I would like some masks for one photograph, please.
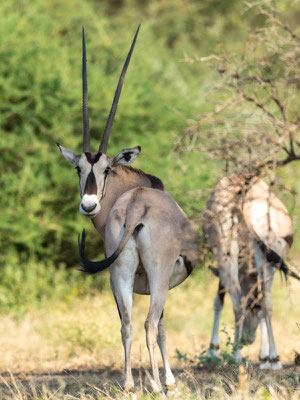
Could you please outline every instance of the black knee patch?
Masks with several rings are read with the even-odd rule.
[[[219,350],[220,346],[218,345],[216,345],[212,343],[210,343],[209,349],[212,350]]]

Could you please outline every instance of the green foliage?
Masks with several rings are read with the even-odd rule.
[[[0,4],[0,144],[1,160],[0,225],[1,310],[39,303],[42,299],[71,292],[77,284],[89,289],[92,281],[64,268],[77,265],[77,235],[83,227],[93,229],[89,221],[83,219],[78,210],[79,194],[76,174],[61,157],[55,146],[56,141],[76,152],[81,152],[82,130],[81,101],[81,25],[85,26],[87,43],[90,123],[93,149],[97,148],[106,120],[119,74],[137,25],[141,22],[142,27],[124,86],[109,145],[109,156],[123,148],[140,144],[144,151],[134,165],[163,179],[167,188],[199,227],[201,210],[209,189],[220,172],[220,165],[200,154],[179,155],[170,151],[175,137],[180,136],[189,124],[190,120],[207,108],[204,95],[213,83],[214,76],[202,65],[191,65],[181,62],[185,54],[209,55],[220,38],[224,38],[228,46],[238,49],[250,28],[260,23],[252,14],[242,15],[243,4],[237,0],[223,2],[217,1],[148,0],[141,2],[137,0],[121,0],[101,2],[94,0],[69,0],[48,2],[44,0],[3,0]],[[89,237],[88,255],[94,258],[103,257],[101,240],[94,230]],[[94,286],[102,286],[102,278],[94,279]]]
[[[72,269],[66,269],[63,264],[56,266],[52,263],[44,263],[31,259],[24,264],[18,265],[17,256],[14,265],[3,266],[1,270],[0,281],[1,288],[0,295],[1,312],[7,313],[8,311],[12,311],[16,317],[20,316],[30,308],[46,305],[46,302],[51,298],[66,305],[75,298],[89,294],[90,295],[93,290],[107,288],[107,274],[99,275],[96,277],[84,276],[79,271]]]
[[[76,264],[76,234],[82,229],[83,221],[77,210],[79,198],[76,176],[60,157],[55,145],[56,140],[76,151],[80,151],[82,130],[81,103],[81,24],[85,24],[87,36],[89,88],[92,145],[96,148],[105,123],[118,75],[134,31],[131,26],[115,26],[132,8],[133,4],[119,10],[119,14],[113,18],[108,17],[112,11],[107,4],[100,7],[97,3],[76,1],[50,2],[34,0],[25,3],[3,1],[0,6],[0,53],[2,62],[0,68],[1,114],[0,124],[1,134],[1,173],[1,247],[4,251],[3,262],[11,263],[10,252],[17,254],[21,263],[26,263],[30,256],[57,263]],[[191,116],[196,110],[195,105],[198,100],[189,99],[191,86],[181,72],[176,54],[164,54],[165,48],[155,40],[154,18],[144,24],[125,85],[117,116],[109,150],[113,155],[120,147],[135,144],[147,145],[144,158],[148,161],[145,169],[158,171],[170,149],[170,129],[183,129],[186,121],[170,108],[178,108],[184,115]],[[100,241],[93,239],[93,248]]]
[[[236,367],[236,372],[239,364],[234,358],[232,354],[235,348],[233,339],[228,331],[226,326],[224,325],[220,331],[220,332],[224,334],[225,338],[224,348],[220,352],[218,357],[211,353],[210,349],[204,349],[200,354],[196,355],[183,354],[176,348],[176,356],[177,360],[183,362],[187,365],[191,365],[205,368],[209,370],[214,369],[220,369],[222,370]],[[249,361],[245,358],[242,359],[243,365]],[[240,349],[244,345],[240,344]]]

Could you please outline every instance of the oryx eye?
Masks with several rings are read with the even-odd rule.
[[[111,168],[109,167],[108,167],[104,170],[104,174],[107,175],[109,172]]]
[[[77,171],[78,176],[80,176],[81,171],[80,167],[76,166],[75,168]]]

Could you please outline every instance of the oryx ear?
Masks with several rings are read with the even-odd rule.
[[[139,146],[132,148],[124,149],[118,154],[113,158],[111,160],[111,168],[112,168],[118,165],[127,165],[131,163],[136,159],[139,154],[141,150],[141,146]]]
[[[74,153],[70,150],[66,148],[65,148],[58,143],[56,143],[57,146],[60,151],[65,158],[71,165],[76,166],[78,165],[79,160],[81,156]]]

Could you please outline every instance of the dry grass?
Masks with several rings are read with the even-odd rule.
[[[127,398],[134,399],[159,399],[165,397],[163,394],[153,395],[147,376],[147,372],[141,368],[132,370],[137,386],[135,392],[130,394],[124,394],[119,384],[121,377],[121,371],[117,370],[98,369],[92,370],[64,371],[59,373],[45,374],[21,374],[16,376],[8,374],[1,378],[0,389],[1,399],[14,399],[18,400],[41,399],[45,400],[56,399],[80,399],[84,400],[99,399],[123,399]],[[240,371],[224,369],[210,371],[196,368],[174,369],[177,379],[177,387],[166,393],[172,399],[239,399],[300,399],[300,391],[295,388],[295,380],[300,371],[290,367],[279,373],[264,373],[250,366],[247,370],[240,368]]]
[[[0,345],[5,351],[0,360],[0,371],[20,372],[24,371],[56,371],[65,368],[102,368],[107,366],[119,368],[123,366],[123,351],[120,338],[120,322],[112,294],[108,291],[89,298],[78,298],[69,303],[49,304],[48,308],[33,310],[20,320],[14,320],[10,316],[0,317]],[[199,272],[195,279],[187,280],[183,285],[169,292],[165,314],[168,350],[172,365],[178,361],[174,358],[177,347],[182,353],[198,354],[208,345],[212,326],[212,307],[218,280],[206,272],[201,282]],[[288,287],[277,273],[273,289],[273,320],[275,336],[283,363],[288,364],[293,362],[294,350],[300,352],[299,331],[296,323],[300,321],[299,308],[299,282],[290,279]],[[149,301],[149,296],[135,296],[133,311],[133,365],[138,366],[140,362],[144,365],[148,363],[148,355],[145,344],[145,337],[143,324],[146,317]],[[226,326],[228,331],[232,333],[233,317],[230,298],[226,297],[222,321]],[[254,344],[243,349],[243,355],[256,362],[259,345],[259,334]],[[227,338],[225,334],[221,335],[224,343]]]
[[[120,325],[116,307],[111,293],[105,292],[86,298],[79,298],[71,303],[49,304],[48,308],[33,310],[20,320],[15,320],[9,316],[0,317],[0,345],[2,349],[0,368],[2,378],[0,398],[27,399],[65,399],[116,398],[124,396],[119,391],[122,378],[123,358],[123,351],[120,338]],[[218,281],[208,273],[196,273],[195,279],[189,279],[182,285],[169,293],[165,314],[168,350],[171,364],[178,382],[178,391],[172,397],[192,399],[207,396],[211,398],[245,398],[245,392],[255,391],[255,398],[300,398],[299,391],[292,390],[299,376],[299,370],[290,367],[279,373],[262,373],[250,362],[246,377],[240,372],[244,395],[241,397],[238,387],[238,371],[224,368],[211,371],[189,366],[176,358],[176,349],[192,358],[201,353],[208,346],[212,323],[212,305]],[[291,280],[287,287],[277,273],[273,289],[274,329],[276,340],[283,364],[292,366],[294,357],[294,350],[300,352],[300,333],[296,322],[300,322],[299,307],[299,283]],[[150,390],[145,372],[149,367],[143,324],[146,317],[149,300],[147,296],[135,296],[133,315],[134,340],[132,354],[135,379],[138,386],[137,397],[146,396]],[[230,299],[227,297],[222,321],[226,324],[227,331],[232,332],[233,318]],[[254,344],[243,349],[243,356],[256,363],[258,358],[259,334]],[[224,344],[227,338],[225,334],[220,334]]]

